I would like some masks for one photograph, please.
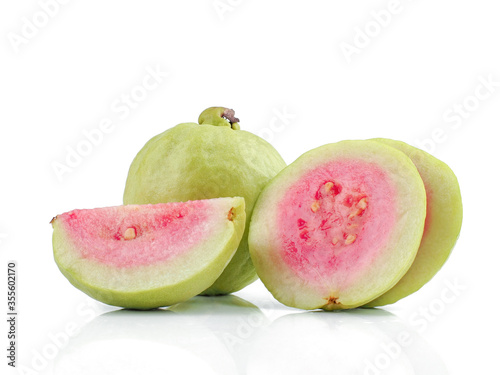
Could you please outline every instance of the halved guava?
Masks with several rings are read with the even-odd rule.
[[[343,141],[338,143],[325,145],[305,153],[282,171],[266,186],[256,204],[250,225],[249,242],[251,255],[259,277],[276,299],[286,305],[304,309],[321,308],[327,310],[352,308],[366,304],[393,287],[406,272],[415,258],[423,231],[426,212],[426,198],[424,185],[415,166],[404,153],[376,141]]]
[[[95,299],[108,304],[132,309],[148,309],[175,304],[193,297],[211,285],[220,275],[235,253],[245,228],[245,204],[243,198],[237,197],[150,205],[132,205],[71,211],[57,216],[51,222],[54,228],[53,239],[54,258],[60,270],[73,285]]]
[[[236,254],[219,278],[202,294],[209,295],[228,294],[239,290],[256,280],[257,276],[248,251],[248,224],[257,198],[263,188],[286,164],[277,151],[265,140],[247,131],[241,130],[234,111],[221,107],[212,107],[202,112],[197,123],[183,123],[171,128],[149,140],[134,158],[128,173],[123,200],[124,204],[151,204],[223,197],[241,196],[245,199],[247,222],[247,226]]]
[[[367,304],[367,308],[391,304],[417,291],[430,280],[441,268],[449,256],[458,238],[461,229],[463,213],[461,194],[457,178],[448,165],[426,152],[400,141],[385,139],[374,139],[404,152],[412,160],[420,174],[426,190],[427,202],[427,212],[422,240],[417,255],[410,269],[394,287],[373,301]]]

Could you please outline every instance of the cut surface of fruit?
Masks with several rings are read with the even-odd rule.
[[[394,287],[376,299],[367,304],[367,308],[391,304],[417,291],[430,280],[441,268],[449,256],[458,238],[461,228],[463,213],[461,195],[459,185],[455,175],[448,165],[431,155],[404,142],[387,139],[374,139],[404,152],[412,160],[420,174],[425,186],[427,199],[427,212],[424,230],[420,246],[414,262],[408,271]]]
[[[423,231],[426,206],[425,190],[421,179],[411,160],[400,151],[374,141],[345,141],[334,144],[329,144],[307,152],[277,175],[266,187],[259,198],[251,222],[249,239],[251,255],[258,274],[266,286],[279,301],[289,306],[307,309],[322,308],[328,310],[357,307],[375,298],[392,287],[407,271],[415,257]]]
[[[55,260],[61,271],[72,284],[97,300],[116,306],[140,309],[146,309],[169,305],[189,299],[210,286],[220,275],[235,253],[245,228],[245,213],[244,198],[235,197],[172,203],[108,207],[88,210],[75,210],[56,216],[52,222],[54,228],[53,243]]]
[[[338,159],[312,170],[289,188],[281,202],[279,208],[282,214],[278,219],[278,226],[281,230],[281,236],[284,242],[283,259],[296,274],[320,285],[324,282],[323,275],[352,267],[369,267],[378,253],[385,245],[396,218],[394,195],[395,187],[384,170],[376,165],[358,160]],[[350,275],[344,275],[344,285],[348,282]]]

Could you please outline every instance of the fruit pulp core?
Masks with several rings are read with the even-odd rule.
[[[149,205],[145,208],[134,205],[86,210],[76,210],[60,215],[58,219],[64,220],[65,228],[73,242],[74,248],[79,251],[82,258],[91,259],[104,264],[125,268],[133,266],[146,265],[167,260],[182,254],[190,248],[208,237],[223,220],[208,220],[210,212],[209,203],[200,201],[190,201],[192,202]],[[227,212],[221,217],[226,218]]]
[[[387,241],[391,229],[395,222],[395,203],[393,198],[395,189],[386,172],[376,164],[365,161],[347,159],[327,162],[307,172],[287,190],[279,205],[279,237],[282,242],[282,256],[287,265],[299,276],[311,282],[321,283],[340,273],[345,283],[355,277],[353,270],[361,271],[369,266],[374,258]]]

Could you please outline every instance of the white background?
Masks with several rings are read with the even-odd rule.
[[[198,0],[194,1],[72,1],[43,9],[46,0],[5,2],[0,5],[0,141],[1,179],[0,192],[1,308],[6,311],[6,261],[16,260],[18,275],[18,367],[19,373],[68,374],[182,373],[263,374],[335,373],[348,374],[451,374],[492,373],[497,367],[499,256],[498,233],[498,142],[500,118],[500,8],[495,0],[443,1],[420,0],[335,2],[331,1]],[[114,309],[94,301],[70,285],[58,270],[52,258],[50,219],[55,215],[76,208],[120,205],[126,176],[131,159],[149,138],[180,122],[195,121],[202,110],[213,105],[234,108],[243,129],[262,135],[278,149],[288,164],[308,149],[338,140],[389,137],[425,147],[452,167],[462,187],[464,219],[461,237],[444,269],[419,292],[375,314],[365,310],[331,314],[304,312],[280,305],[259,281],[235,294],[254,306],[230,299],[196,299],[177,307],[177,313],[117,313],[97,317]],[[107,134],[60,176],[53,170],[55,163],[65,164],[70,149],[75,150],[86,140],[84,133],[97,128],[108,120]],[[7,323],[0,328],[1,374],[6,368]],[[160,72],[147,91],[139,87],[152,69]],[[124,94],[137,98],[128,112],[123,107]]]

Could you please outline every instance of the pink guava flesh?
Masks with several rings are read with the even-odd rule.
[[[279,205],[279,237],[283,243],[281,256],[292,271],[300,278],[314,284],[320,285],[333,274],[341,272],[344,276],[343,287],[348,286],[376,258],[379,251],[387,242],[395,221],[395,189],[386,172],[374,163],[357,160],[340,159],[320,165],[309,171],[286,191]],[[352,273],[348,270],[357,270]]]
[[[59,215],[58,218],[67,231],[72,234],[75,251],[79,251],[82,258],[89,259],[108,265],[124,268],[153,264],[173,258],[182,254],[196,243],[201,242],[210,235],[212,221],[207,219],[210,212],[207,201],[194,201],[187,203],[171,203],[167,205],[150,205],[148,210],[139,210],[137,206],[131,205],[120,208],[112,207],[87,210],[76,210]]]

